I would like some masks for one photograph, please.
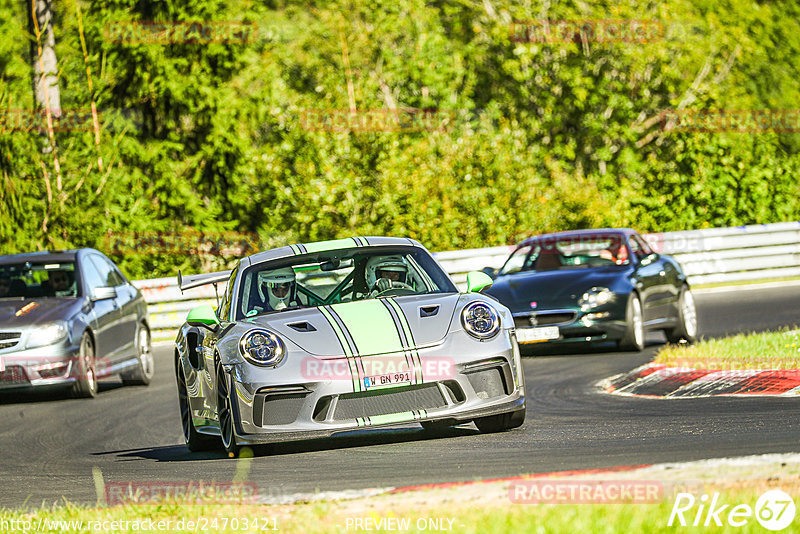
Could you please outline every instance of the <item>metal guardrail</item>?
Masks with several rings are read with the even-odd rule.
[[[719,283],[770,278],[800,276],[800,222],[781,223],[648,234],[642,235],[655,251],[675,256],[684,268],[691,284]],[[172,340],[190,309],[203,303],[216,304],[213,286],[205,286],[190,290],[183,294],[178,290],[176,277],[134,281],[144,295],[149,305],[153,341]],[[510,246],[439,252],[433,254],[460,287],[464,287],[467,272],[488,267],[499,268],[515,247]]]

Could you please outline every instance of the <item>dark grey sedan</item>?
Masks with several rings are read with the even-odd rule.
[[[87,248],[60,252],[43,252],[0,256],[0,390],[48,386],[69,386],[76,397],[93,397],[97,394],[97,379],[119,374],[125,384],[149,385],[154,371],[146,304],[141,294],[109,259],[97,250]]]

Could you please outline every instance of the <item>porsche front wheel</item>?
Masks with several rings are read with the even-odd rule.
[[[239,453],[240,448],[237,444],[234,429],[233,413],[231,397],[231,390],[230,386],[231,382],[228,375],[224,370],[218,357],[216,363],[217,393],[217,409],[220,428],[220,433],[223,447],[230,457],[237,457]]]

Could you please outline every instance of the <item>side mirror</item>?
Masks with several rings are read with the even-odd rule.
[[[467,293],[478,292],[489,287],[493,284],[492,278],[484,272],[480,271],[472,271],[467,274]]]
[[[91,296],[92,303],[93,302],[102,300],[113,299],[117,297],[117,293],[115,287],[96,287]]]
[[[191,326],[200,327],[205,327],[214,330],[220,323],[212,306],[208,304],[205,304],[191,310],[187,316],[186,322]]]
[[[480,270],[484,273],[493,279],[497,276],[498,269],[493,268],[487,266]]]

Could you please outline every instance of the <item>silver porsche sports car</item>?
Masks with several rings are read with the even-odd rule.
[[[524,380],[512,317],[508,309],[479,292],[492,284],[483,272],[468,273],[467,292],[461,294],[447,274],[420,243],[406,238],[360,237],[282,247],[243,258],[231,271],[185,276],[178,273],[180,290],[227,282],[217,310],[206,304],[192,310],[177,336],[174,355],[181,417],[187,446],[192,451],[221,447],[234,456],[241,446],[324,436],[353,429],[418,422],[425,428],[444,427],[473,421],[482,432],[496,432],[521,426],[525,416]]]

